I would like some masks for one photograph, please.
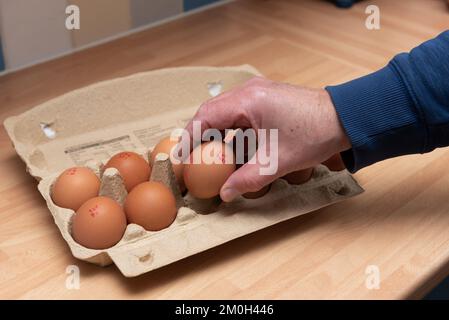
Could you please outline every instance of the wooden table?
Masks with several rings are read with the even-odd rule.
[[[366,191],[363,195],[244,237],[137,278],[125,279],[115,267],[102,268],[76,260],[71,255],[36,188],[36,181],[27,174],[24,165],[15,153],[3,128],[0,128],[0,298],[240,298],[361,298],[419,298],[449,274],[449,150],[441,149],[423,156],[407,156],[383,162],[362,170],[355,175]],[[342,82],[378,69],[395,54],[409,49],[449,27],[449,14],[445,1],[398,1],[380,0],[375,2],[381,9],[381,29],[373,32],[365,28],[365,7],[371,2],[361,2],[349,10],[339,10],[325,1],[240,1],[194,15],[93,48],[18,72],[0,77],[0,120],[22,112],[42,102],[66,92],[98,81],[157,68],[190,65],[225,65],[252,64],[271,79],[316,87]],[[77,264],[81,272],[81,286],[79,290],[66,290],[66,267]],[[380,289],[368,289],[365,282],[377,267],[380,272]]]

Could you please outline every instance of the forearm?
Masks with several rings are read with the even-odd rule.
[[[341,85],[325,88],[331,96],[341,122],[351,142],[351,149],[342,153],[343,158],[349,170],[354,172],[373,163],[392,157],[408,154],[429,152],[435,148],[449,145],[449,31],[413,49],[410,53],[398,55],[384,68],[374,73]]]

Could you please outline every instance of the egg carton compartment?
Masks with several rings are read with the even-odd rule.
[[[85,248],[74,241],[71,235],[71,221],[74,211],[56,206],[51,199],[51,187],[58,175],[65,169],[76,165],[90,167],[101,179],[100,194],[116,199],[119,203],[123,203],[127,193],[119,173],[113,169],[103,170],[103,164],[108,158],[119,151],[135,151],[148,160],[148,153],[158,141],[175,127],[182,127],[202,102],[219,91],[229,89],[260,73],[250,66],[216,68],[208,67],[190,67],[158,70],[106,81],[76,90],[42,104],[18,116],[6,119],[5,126],[19,156],[26,162],[28,172],[39,180],[38,189],[44,198],[56,224],[75,258],[102,266],[115,264],[124,276],[133,277],[161,267],[253,232],[359,194],[363,191],[348,171],[333,172],[321,165],[315,168],[312,178],[302,185],[291,185],[281,178],[275,181],[266,195],[256,199],[247,199],[240,197],[229,203],[221,202],[218,197],[207,200],[196,199],[188,194],[182,196],[174,176],[169,159],[159,157],[153,165],[150,180],[162,182],[171,189],[177,201],[178,210],[176,219],[169,227],[159,231],[147,231],[137,224],[129,224],[121,240],[111,248],[100,250]],[[50,127],[54,134],[46,135]]]

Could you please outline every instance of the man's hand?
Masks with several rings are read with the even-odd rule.
[[[238,128],[269,129],[278,129],[278,171],[273,175],[259,175],[260,163],[245,164],[231,175],[221,189],[220,196],[226,202],[233,200],[236,196],[248,192],[255,192],[276,179],[290,172],[312,167],[326,160],[334,154],[350,148],[350,143],[339,120],[329,95],[324,89],[312,89],[271,81],[261,77],[255,77],[244,84],[203,103],[186,128],[192,138],[193,121],[201,121],[201,131],[211,128],[220,130]]]

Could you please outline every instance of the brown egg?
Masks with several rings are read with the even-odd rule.
[[[120,152],[112,157],[106,164],[103,169],[106,169],[112,167],[116,168],[119,172],[124,181],[126,188],[128,192],[136,185],[143,182],[148,181],[151,173],[151,168],[144,158],[136,153],[132,152]]]
[[[232,149],[222,142],[217,142],[213,141],[204,143],[193,150],[190,156],[190,163],[186,163],[184,167],[184,182],[190,194],[195,197],[201,199],[208,199],[216,196],[220,193],[220,189],[231,174],[235,171],[236,167],[234,159],[234,155]],[[199,163],[192,163],[197,161]]]
[[[171,156],[172,149],[177,145],[177,141],[173,141],[169,138],[171,137],[167,137],[163,139],[154,147],[154,148],[151,153],[150,159],[150,163],[152,166],[154,162],[156,157],[158,153],[164,153],[170,156]],[[185,191],[185,187],[183,178],[183,174],[184,164],[180,163],[178,164],[172,164],[172,167],[175,175],[180,187],[181,191]]]
[[[105,249],[113,246],[120,241],[124,234],[127,225],[125,213],[120,205],[114,200],[110,198],[99,196],[91,199],[85,202],[76,212],[72,221],[72,235],[75,241],[85,247],[93,249]]]
[[[88,168],[82,167],[73,167],[62,172],[52,186],[51,195],[53,201],[57,206],[71,209],[75,211],[85,202],[91,198],[98,196],[100,185],[100,180],[94,172]]]
[[[151,181],[142,183],[133,188],[125,200],[124,209],[129,222],[140,225],[149,231],[157,231],[165,228],[172,224],[176,217],[177,211],[175,198],[170,190],[163,183]]]
[[[283,177],[288,183],[296,185],[302,184],[310,180],[313,174],[314,169],[313,168],[309,168],[307,169],[301,170],[289,173]]]
[[[270,184],[255,192],[249,192],[242,195],[244,198],[251,199],[256,199],[261,197],[268,193],[271,187],[271,184]]]
[[[335,171],[341,171],[345,169],[346,169],[345,165],[342,159],[340,154],[339,153],[332,156],[332,157],[322,163],[324,165],[330,169],[328,170]]]

